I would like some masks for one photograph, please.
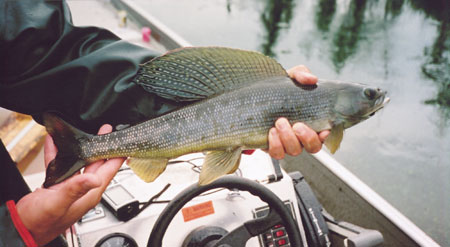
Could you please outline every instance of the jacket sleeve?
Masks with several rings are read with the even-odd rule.
[[[121,124],[133,124],[149,118],[158,116],[179,106],[177,103],[166,100],[145,91],[131,80],[139,68],[139,64],[143,63],[160,54],[153,51],[125,42],[107,30],[95,27],[75,27],[72,23],[69,9],[64,1],[27,0],[15,1],[0,1],[0,106],[19,112],[33,115],[39,123],[41,113],[48,111],[56,112],[67,121],[79,128],[94,134],[102,124],[108,123],[114,126]]]
[[[15,227],[12,221],[8,210],[6,204],[2,204],[0,207],[0,246],[25,246],[25,244]]]
[[[0,171],[1,169],[0,178],[0,246],[35,246],[34,241],[28,231],[23,225],[17,214],[15,206],[15,201],[18,201],[22,197],[29,193],[30,191],[19,171],[16,166],[16,165],[8,154],[6,149],[2,142],[0,144]]]
[[[23,224],[20,219],[18,215],[16,210],[14,201],[10,200],[5,204],[0,206],[0,220],[2,221],[0,224],[0,246],[18,246],[37,247],[37,245],[30,233]]]
[[[1,141],[0,144],[0,221],[0,247],[7,246],[34,246],[34,242],[32,237],[22,223],[16,211],[15,202],[19,201],[22,197],[30,193],[30,190],[20,173],[16,165],[9,155],[5,147]],[[60,236],[45,246],[51,247],[58,247],[67,246],[66,241]]]

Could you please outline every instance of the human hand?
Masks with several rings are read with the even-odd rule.
[[[292,127],[286,118],[279,118],[275,123],[275,127],[270,129],[268,138],[269,142],[269,147],[268,151],[271,156],[276,159],[283,159],[286,153],[293,156],[299,155],[302,152],[303,148],[310,153],[316,153],[322,148],[322,144],[330,132],[328,130],[317,133],[312,129],[303,123],[295,123]],[[287,70],[288,75],[298,83],[306,85],[312,85],[317,83],[318,78],[312,74],[308,68],[303,65],[299,65]]]
[[[83,173],[78,173],[60,183],[47,188],[40,188],[22,198],[17,202],[16,206],[18,214],[24,225],[29,231],[38,245],[41,246],[49,242],[65,231],[88,211],[100,202],[102,194],[123,163],[124,158],[115,158],[104,161],[98,161],[86,166]],[[45,165],[48,166],[49,162],[55,158],[57,150],[51,137],[47,135],[44,146],[44,155]],[[105,134],[112,131],[111,125],[103,125],[97,134]]]

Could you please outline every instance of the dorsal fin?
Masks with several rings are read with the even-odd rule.
[[[162,97],[177,101],[194,101],[203,99],[242,87],[242,86],[273,77],[283,76],[287,76],[285,69],[275,60],[262,54],[255,52],[229,48],[217,47],[193,47],[173,50],[142,65],[134,81],[148,91],[157,94]]]

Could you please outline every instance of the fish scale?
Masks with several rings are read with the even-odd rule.
[[[83,133],[52,114],[44,114],[44,122],[48,131],[52,135],[58,150],[57,157],[48,165],[44,187],[60,182],[90,162],[117,157],[128,157],[128,164],[139,177],[148,182],[153,181],[163,172],[169,159],[193,152],[207,152],[199,179],[200,184],[210,183],[222,175],[234,172],[239,165],[241,153],[244,149],[266,148],[268,144],[268,132],[278,118],[285,117],[293,124],[302,121],[316,131],[332,130],[324,144],[334,153],[341,142],[344,129],[366,119],[383,106],[385,92],[360,84],[321,80],[314,86],[303,86],[292,81],[280,64],[273,59],[255,52],[227,48],[211,47],[209,48],[187,48],[175,50],[154,59],[142,65],[133,81],[151,93],[170,100],[191,103],[184,107],[134,126],[104,135],[95,136]]]

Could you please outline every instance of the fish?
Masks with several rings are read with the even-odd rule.
[[[257,52],[223,47],[191,47],[173,50],[146,63],[141,65],[133,81],[146,90],[163,98],[179,102],[187,102],[186,106],[127,128],[102,135],[92,135],[79,130],[52,113],[44,113],[43,118],[47,131],[51,135],[58,150],[56,157],[50,163],[47,169],[44,187],[48,187],[64,180],[91,162],[116,157],[128,157],[127,163],[137,176],[147,182],[152,182],[164,171],[169,160],[185,154],[203,152],[205,156],[198,182],[201,186],[210,183],[223,175],[232,173],[238,168],[242,151],[251,149],[268,148],[268,133],[278,118],[285,117],[290,123],[303,122],[316,131],[330,130],[330,134],[323,144],[333,153],[337,150],[342,140],[344,130],[360,122],[369,118],[389,101],[385,91],[372,86],[356,83],[320,79],[316,85],[302,85],[292,80],[282,66],[274,59]]]

